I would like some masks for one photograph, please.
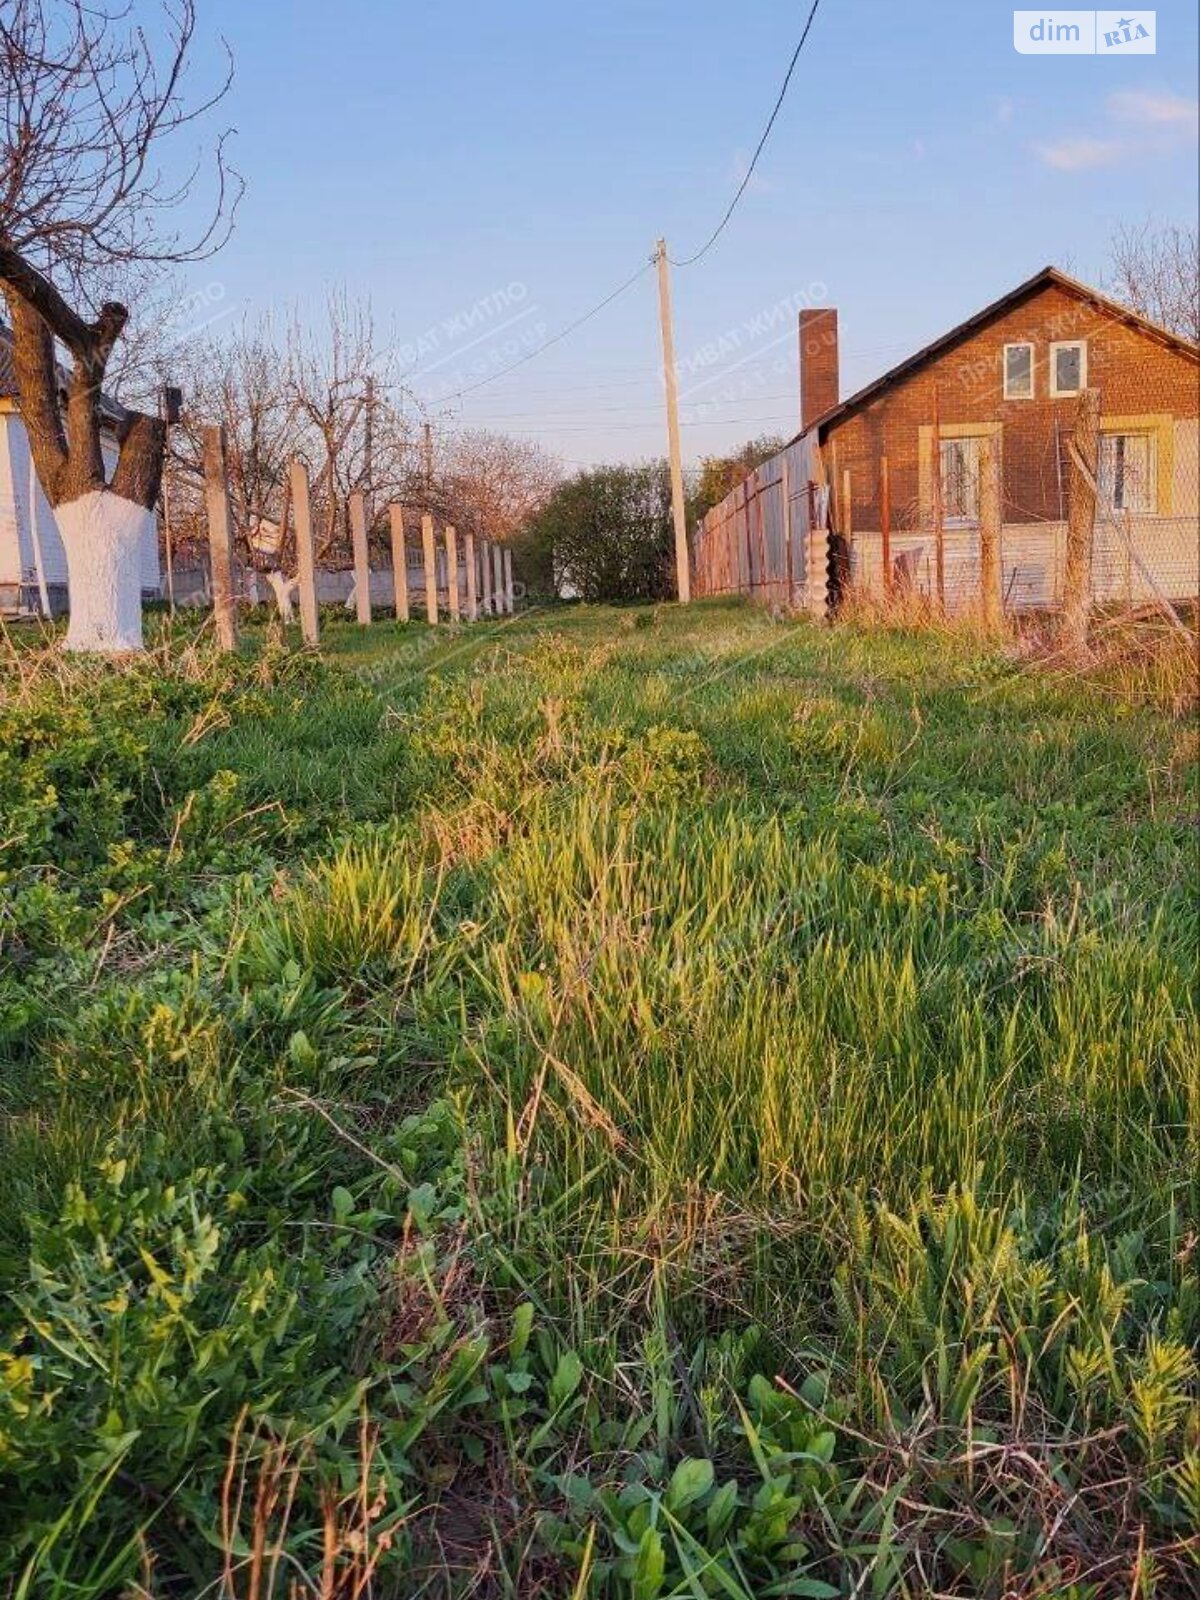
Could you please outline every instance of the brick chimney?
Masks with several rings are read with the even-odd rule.
[[[799,324],[801,413],[801,428],[806,430],[815,419],[838,404],[839,397],[838,316],[836,308],[812,308],[799,311]]]

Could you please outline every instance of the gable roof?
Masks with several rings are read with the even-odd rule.
[[[822,439],[827,428],[871,401],[876,395],[950,349],[996,318],[1047,287],[1056,287],[1094,305],[1111,317],[1121,321],[1192,360],[1200,360],[1200,348],[1192,341],[1165,328],[1087,285],[1048,265],[1031,277],[899,363],[814,420],[808,427],[820,430],[818,437]]]
[[[19,393],[12,358],[12,332],[4,322],[0,321],[0,399],[13,399],[19,401]],[[100,414],[102,426],[114,428],[124,420],[128,414],[125,407],[108,394],[102,392],[100,398]],[[58,365],[60,392],[65,395],[67,380],[66,372]]]

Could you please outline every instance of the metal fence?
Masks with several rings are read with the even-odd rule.
[[[824,614],[827,607],[829,574],[829,493],[822,479],[819,453],[806,434],[754,471],[700,522],[693,541],[693,593],[710,596],[744,594],[777,608]]]
[[[740,593],[773,605],[820,614],[852,595],[879,601],[919,598],[934,611],[955,615],[981,607],[1011,614],[1068,609],[1076,583],[1087,609],[1178,609],[1200,597],[1200,424],[1195,417],[1108,418],[1098,391],[1088,391],[1096,419],[1091,439],[1080,439],[1078,418],[1060,420],[1049,437],[1012,446],[1006,461],[1001,430],[951,438],[926,428],[919,492],[907,502],[891,503],[885,454],[840,472],[830,447],[818,451],[807,434],[761,466],[702,520],[695,537],[695,591],[700,595]],[[1080,554],[1073,570],[1070,556],[1073,524]]]

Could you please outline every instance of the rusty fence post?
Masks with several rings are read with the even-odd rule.
[[[1003,604],[1001,528],[1000,463],[996,440],[990,436],[982,436],[979,442],[979,493],[980,539],[979,556],[983,624],[990,629],[997,629],[1003,621]]]
[[[1082,391],[1078,400],[1074,433],[1068,445],[1068,519],[1063,586],[1063,638],[1069,646],[1081,651],[1086,650],[1091,586],[1092,551],[1097,497],[1096,478],[1099,446],[1100,390],[1091,387]]]
[[[883,588],[885,600],[891,600],[893,585],[891,555],[891,509],[889,469],[888,458],[885,454],[880,457],[879,478],[879,498],[881,545],[881,555],[883,570]]]

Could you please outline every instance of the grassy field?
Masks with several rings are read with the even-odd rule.
[[[177,635],[136,668],[79,667],[28,646],[7,647],[0,717],[0,1276],[0,1592],[16,1597],[599,1597],[1186,1596],[1200,1585],[1200,1058],[1194,988],[1197,729],[1188,717],[1106,683],[1053,675],[963,636],[776,623],[751,609],[708,603],[680,610],[561,610],[435,638],[422,627],[332,625],[324,663],[291,654],[260,630],[232,663]]]

